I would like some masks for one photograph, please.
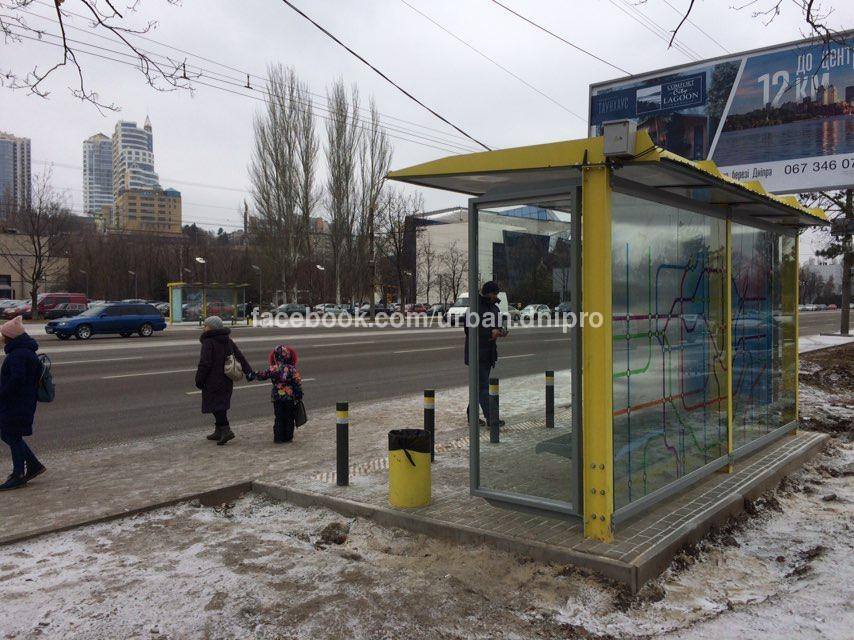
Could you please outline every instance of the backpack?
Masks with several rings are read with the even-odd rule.
[[[49,403],[53,401],[55,397],[55,385],[52,377],[51,368],[51,360],[46,354],[39,354],[38,358],[42,366],[41,373],[37,381],[37,401],[42,402]]]
[[[233,347],[231,347],[232,353],[226,356],[224,366],[224,373],[229,379],[235,382],[239,381],[244,377],[244,373],[240,364],[235,357],[233,353]]]

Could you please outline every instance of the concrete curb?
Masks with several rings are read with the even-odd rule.
[[[593,571],[614,581],[630,587],[637,582],[637,568],[631,564],[605,557],[587,554],[565,548],[466,526],[436,521],[417,515],[328,495],[311,492],[263,482],[252,482],[252,489],[257,493],[302,507],[324,507],[348,517],[360,517],[367,518],[383,526],[399,528],[458,544],[485,545],[507,552],[520,554],[541,561],[568,564],[580,569]]]
[[[84,518],[78,521],[67,523],[57,527],[50,526],[7,537],[0,537],[0,546],[27,541],[39,537],[55,533],[59,533],[80,527],[103,523],[136,515],[194,500],[198,500],[205,506],[213,506],[232,501],[251,491],[253,486],[251,480],[206,491],[187,494],[163,501],[147,504],[142,506],[113,512],[94,518],[88,519]]]
[[[817,433],[815,437],[798,449],[783,466],[765,470],[747,486],[733,492],[708,509],[697,514],[669,535],[652,549],[636,557],[632,562],[636,569],[636,582],[631,586],[633,593],[637,592],[645,582],[658,576],[669,564],[678,551],[685,546],[699,541],[711,530],[724,524],[726,521],[744,511],[746,501],[755,499],[778,484],[781,479],[800,467],[819,452],[829,439],[829,435]]]

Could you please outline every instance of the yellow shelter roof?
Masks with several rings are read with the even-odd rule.
[[[608,164],[617,178],[664,194],[690,199],[715,208],[738,212],[739,216],[788,227],[801,227],[828,224],[824,210],[802,207],[795,196],[778,196],[768,193],[758,181],[741,182],[722,174],[712,161],[691,161],[654,145],[647,131],[637,132],[634,156],[609,160],[604,156],[604,137],[597,137],[451,156],[390,172],[388,179],[480,196],[494,189],[509,190],[539,183],[559,184],[561,180],[578,179],[581,167]]]

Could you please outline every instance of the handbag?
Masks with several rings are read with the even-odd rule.
[[[229,379],[235,382],[239,381],[244,377],[244,373],[240,364],[233,353],[226,355],[224,366],[224,373]]]
[[[307,421],[307,416],[304,404],[302,400],[296,400],[294,408],[294,422],[296,427],[300,427],[304,425]]]
[[[53,402],[55,396],[55,385],[53,381],[51,369],[51,361],[49,357],[43,353],[38,356],[42,367],[41,373],[36,384],[37,401],[47,403]]]

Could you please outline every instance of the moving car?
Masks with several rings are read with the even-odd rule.
[[[45,327],[46,333],[56,335],[61,341],[73,336],[81,340],[86,340],[95,334],[117,334],[123,337],[128,337],[133,333],[137,333],[142,337],[149,337],[156,331],[163,331],[167,327],[162,315],[150,304],[113,303],[90,307],[75,317],[49,321]]]
[[[48,320],[67,317],[72,317],[77,315],[86,310],[88,305],[79,303],[62,303],[44,313],[44,318]]]
[[[289,317],[294,316],[301,316],[306,317],[309,312],[309,307],[303,304],[291,303],[286,303],[279,306],[275,309],[275,314],[282,314]]]

